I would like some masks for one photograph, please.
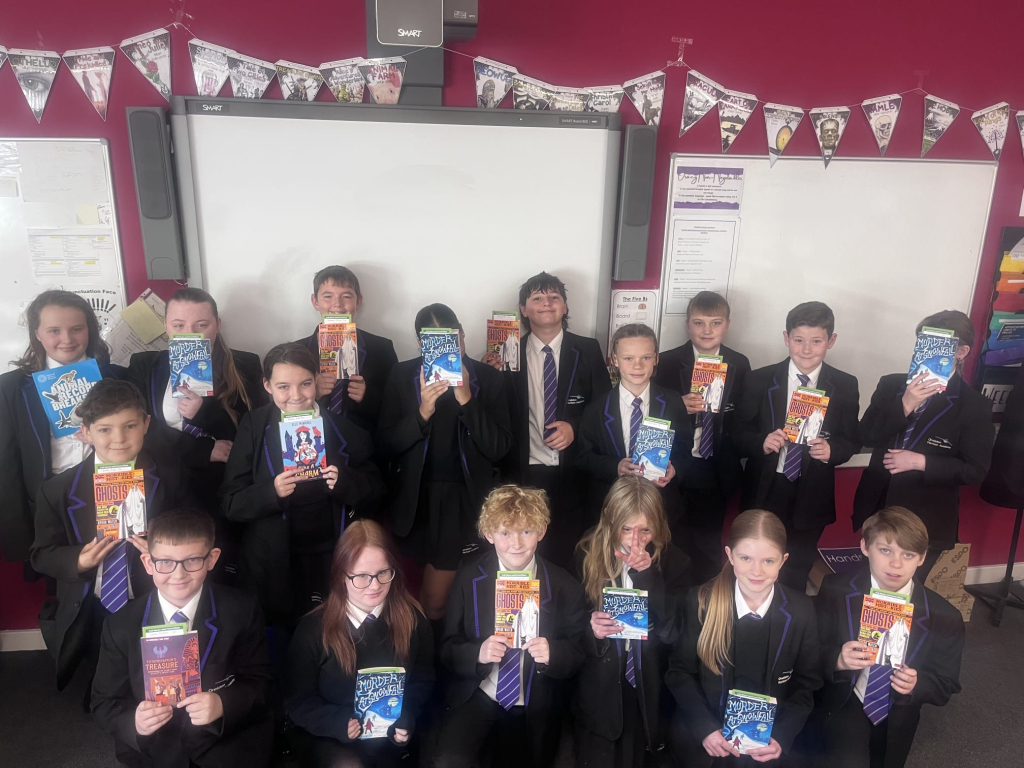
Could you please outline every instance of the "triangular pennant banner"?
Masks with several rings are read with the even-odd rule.
[[[971,118],[992,153],[994,158],[998,163],[1004,146],[1008,129],[1010,108],[1008,102],[1003,102],[973,113]]]
[[[361,57],[355,57],[347,59],[324,63],[320,65],[319,69],[329,90],[339,103],[362,103],[364,94],[365,84],[357,66],[366,60]]]
[[[1024,150],[1024,111],[1018,111],[1015,116],[1018,127],[1020,133],[1022,145],[1022,150]]]
[[[120,49],[168,102],[171,94],[170,37],[170,33],[162,28],[121,42]]]
[[[275,64],[282,95],[285,100],[293,100],[310,102],[314,100],[323,82],[323,78],[319,71],[315,68],[279,59]]]
[[[19,85],[37,121],[40,122],[61,58],[57,52],[19,49],[10,49],[8,56]]]
[[[724,89],[695,70],[690,70],[687,74],[680,131],[679,136],[683,135],[705,115],[712,110],[722,96]]]
[[[838,107],[812,108],[809,113],[813,128],[816,135],[824,162],[826,168],[834,155],[848,123],[851,110],[843,105]]]
[[[553,87],[545,82],[517,73],[512,77],[513,108],[523,110],[534,110],[539,111],[548,109],[553,96]]]
[[[657,71],[629,81],[623,84],[624,93],[628,96],[647,125],[659,126],[664,98],[666,79],[665,72]]]
[[[902,98],[898,93],[866,100],[862,104],[862,108],[870,126],[880,152],[883,157],[891,140],[901,108]]]
[[[771,103],[766,103],[763,108],[767,132],[770,166],[774,165],[777,159],[782,155],[804,116],[804,112],[801,108]]]
[[[277,70],[274,63],[236,53],[228,54],[229,75],[234,98],[261,99],[269,85],[277,75]]]
[[[403,57],[390,57],[388,58],[369,59],[358,65],[359,69],[371,98],[375,104],[398,104],[407,63]]]
[[[549,109],[555,111],[569,111],[580,112],[584,111],[588,94],[585,89],[573,88],[564,88],[555,86],[553,89],[551,101],[549,105]]]
[[[1,70],[8,57],[8,49],[0,44],[0,68]]]
[[[196,39],[191,39],[188,44],[191,61],[198,95],[205,97],[215,97],[219,94],[228,78],[230,66],[228,57],[234,53],[232,50]]]
[[[719,119],[722,142],[722,152],[726,153],[730,148],[733,142],[748,121],[758,102],[757,96],[746,93],[724,90],[718,104]]]
[[[67,51],[63,56],[63,60],[85,94],[101,118],[105,121],[108,107],[112,70],[116,53],[112,47],[96,47],[98,48]]]
[[[927,153],[942,136],[958,116],[960,109],[957,104],[931,95],[924,96],[925,112],[921,157],[924,157]]]
[[[584,111],[590,112],[615,113],[619,111],[624,92],[622,86],[615,85],[611,86],[590,87],[585,89],[587,93]]]
[[[514,67],[482,57],[475,57],[473,61],[476,86],[477,108],[497,108],[512,87],[512,78],[519,71]]]

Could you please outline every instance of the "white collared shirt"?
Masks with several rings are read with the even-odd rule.
[[[763,602],[756,610],[750,609],[740,588],[739,582],[737,579],[734,589],[734,600],[736,608],[737,619],[741,619],[748,614],[755,613],[763,619],[767,614],[774,596],[774,584]]]
[[[492,701],[498,701],[496,696],[500,662],[492,662],[489,674],[481,683],[479,687]],[[519,698],[515,705],[523,705],[525,700],[525,686],[522,679],[524,665],[529,657],[528,652],[522,651],[520,655],[520,687]],[[536,579],[536,555],[525,569],[509,569],[498,559],[498,571],[523,570],[529,571],[531,579]]]
[[[157,592],[158,600],[165,623],[172,623],[172,618],[175,613],[179,611],[185,615],[187,619],[186,631],[191,631],[194,627],[195,618],[200,598],[202,593],[201,587],[196,593],[183,607],[179,608],[175,606],[166,599],[162,593]]]
[[[59,474],[82,462],[92,451],[92,446],[77,438],[79,433],[76,433],[60,437],[52,437],[52,431],[50,437],[51,467],[54,475]],[[62,364],[47,356],[46,361],[47,370],[60,367],[67,364]],[[84,354],[80,359],[69,364],[80,363],[90,358]]]
[[[347,616],[355,629],[361,627],[367,616],[372,614],[378,620],[385,605],[384,601],[368,613],[356,606],[351,601],[347,601]]]
[[[631,458],[630,448],[631,428],[631,421],[633,409],[633,401],[637,396],[628,391],[620,382],[618,386],[621,421],[624,447],[628,458]],[[642,417],[646,418],[649,414],[650,404],[650,382],[640,396]]]
[[[560,452],[544,445],[545,418],[544,369],[545,355],[542,350],[545,345],[537,336],[531,333],[528,338],[526,345],[528,388],[529,426],[529,463],[550,466],[559,466]],[[556,379],[559,373],[559,355],[564,336],[564,331],[559,331],[558,335],[547,345],[551,349],[555,366]]]
[[[823,364],[819,364],[818,367],[808,374],[809,380],[806,385],[801,384],[798,378],[799,370],[790,358],[788,369],[787,385],[787,394],[784,407],[784,413],[788,413],[789,406],[796,388],[801,387],[816,389],[819,377]],[[776,470],[779,473],[784,473],[784,469],[789,443],[787,442],[779,452],[779,457]],[[783,424],[777,427],[782,428]]]
[[[857,674],[853,692],[862,703],[863,701],[867,686],[871,666],[860,670]],[[903,595],[909,604],[911,602],[914,584],[911,578],[904,587],[895,591],[899,594]],[[872,589],[882,589],[872,574],[870,581]]]
[[[183,418],[178,409],[178,403],[180,398],[173,398],[173,390],[171,386],[171,377],[169,376],[162,403],[162,411],[166,425],[179,431],[183,430]]]
[[[702,458],[700,451],[700,444],[702,432],[702,415],[697,413],[695,423],[693,445],[691,451],[692,458]],[[691,344],[693,351],[695,363],[700,356],[715,356],[720,355],[721,347],[717,348],[714,352],[706,353],[699,352],[695,346]],[[682,394],[689,394],[689,391]]]

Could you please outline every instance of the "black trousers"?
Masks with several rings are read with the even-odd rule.
[[[726,514],[727,499],[717,487],[703,488],[681,488],[682,514],[671,527],[672,541],[692,559],[691,571],[694,584],[702,584],[715,576],[721,571],[724,554],[722,535]]]
[[[596,734],[581,725],[577,724],[576,731],[577,766],[584,768],[643,768],[648,743],[636,689],[623,683],[623,714],[622,731],[618,739],[610,740]]]
[[[888,732],[888,718],[877,725],[872,724],[864,712],[862,702],[851,692],[846,704],[824,723],[822,734],[822,753],[818,768],[886,768],[885,757]]]
[[[407,745],[398,746],[387,737],[361,740],[348,743],[343,743],[331,738],[313,736],[301,728],[296,728],[293,737],[303,768],[395,768],[400,765],[407,751]]]
[[[569,467],[550,467],[545,465],[531,464],[526,467],[523,478],[525,485],[541,489],[547,492],[551,514],[551,522],[544,538],[537,547],[542,557],[565,569],[572,571],[573,563],[573,553],[583,531],[579,505],[576,490],[573,484],[573,470]]]
[[[808,576],[818,556],[818,543],[824,530],[824,526],[807,529],[797,529],[792,525],[793,509],[796,502],[797,484],[788,480],[782,473],[775,473],[764,507],[778,516],[785,526],[787,535],[787,551],[789,556],[780,573],[779,580],[785,585],[802,593],[806,591]]]

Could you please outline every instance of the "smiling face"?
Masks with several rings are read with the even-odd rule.
[[[56,305],[49,305],[42,308],[39,314],[40,322],[35,334],[36,338],[42,345],[46,354],[61,365],[69,364],[77,361],[86,353],[89,342],[89,332],[85,313],[78,309]]]
[[[201,588],[208,574],[217,563],[221,550],[211,547],[204,541],[195,541],[174,545],[161,542],[150,542],[149,554],[143,554],[141,558],[147,572],[153,577],[154,585],[167,601],[179,608],[187,604]],[[194,561],[186,564],[190,567],[201,564],[199,570],[187,571],[183,562],[179,562],[169,574],[160,573],[154,564],[157,560]]]
[[[546,532],[546,527],[539,528],[509,529],[502,523],[495,532],[486,535],[486,539],[493,545],[500,560],[505,566],[513,570],[525,570],[533,558],[540,540],[542,540]]]
[[[215,341],[220,330],[220,320],[215,316],[211,305],[206,302],[174,301],[168,304],[166,309],[165,328],[168,336],[179,334],[200,334],[211,342]]]
[[[271,380],[264,379],[264,386],[267,392],[271,394],[275,405],[284,413],[289,413],[312,410],[316,395],[316,387],[315,374],[303,367],[282,362],[274,365]]]
[[[135,408],[127,408],[94,420],[88,427],[84,425],[81,427],[84,440],[93,445],[95,449],[97,463],[126,463],[134,460],[142,449],[144,440],[151,418]]]
[[[723,342],[729,327],[729,320],[723,316],[692,315],[687,320],[687,327],[692,343],[699,353],[708,354],[715,354]]]
[[[834,346],[837,336],[834,332],[830,337],[825,327],[797,326],[789,332],[784,332],[784,340],[789,350],[790,357],[800,372],[804,374],[809,374],[817,368],[824,360],[828,350]]]
[[[391,582],[382,585],[377,578],[371,580],[369,585],[362,589],[356,588],[351,579],[347,580],[348,599],[354,605],[366,613],[372,612],[376,607],[384,602],[391,588]],[[353,563],[348,576],[355,576],[360,574],[371,575],[376,575],[392,567],[384,550],[379,547],[369,546],[364,549]]]
[[[901,549],[897,544],[879,536],[869,546],[862,538],[861,550],[868,559],[871,573],[882,589],[895,592],[905,587],[913,577],[918,567],[923,564],[926,554]]]
[[[618,368],[622,384],[632,393],[639,396],[646,387],[653,375],[658,359],[655,343],[652,339],[644,337],[620,338],[611,357],[612,364]]]
[[[314,308],[321,314],[349,315],[354,316],[361,306],[363,297],[359,296],[354,288],[337,284],[332,280],[327,280],[322,284],[317,292],[311,296],[311,301]]]
[[[562,320],[567,313],[567,305],[561,294],[554,290],[534,291],[527,299],[526,303],[520,306],[521,315],[529,321],[532,332],[556,331],[562,329]]]
[[[780,570],[788,555],[780,551],[778,545],[765,538],[741,538],[732,549],[727,546],[725,550],[743,594],[756,602],[763,602],[777,580]]]

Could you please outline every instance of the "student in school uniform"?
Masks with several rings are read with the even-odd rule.
[[[584,661],[587,605],[582,587],[570,574],[537,555],[537,544],[544,536],[550,516],[544,491],[506,484],[492,491],[483,504],[478,523],[480,533],[494,548],[461,564],[448,604],[439,658],[452,675],[448,689],[448,708],[441,723],[434,765],[438,768],[469,768],[477,759],[489,739],[493,742],[493,767],[527,766],[542,768],[552,765],[558,749],[567,684]],[[510,647],[505,637],[494,632],[495,579],[498,571],[524,571],[540,581],[539,635],[523,644],[522,649]]]
[[[511,436],[507,404],[501,375],[489,366],[469,358],[465,352],[461,325],[453,310],[442,304],[430,304],[419,311],[414,319],[417,336],[423,328],[450,328],[459,330],[463,365],[462,386],[451,387],[447,381],[424,382],[422,357],[401,362],[393,368],[387,383],[376,438],[380,454],[392,463],[395,471],[389,506],[392,531],[407,552],[425,565],[420,599],[428,619],[437,623],[443,618],[448,594],[461,558],[478,550],[480,541],[475,528],[476,512],[489,491],[496,485],[495,468],[510,448]]]
[[[675,433],[668,471],[665,477],[653,480],[658,487],[664,489],[663,498],[671,517],[679,503],[678,484],[672,482],[686,467],[690,460],[689,449],[692,444],[691,424],[679,393],[663,387],[652,380],[658,361],[658,344],[656,335],[647,325],[637,323],[623,326],[614,332],[610,345],[611,363],[620,373],[620,382],[616,387],[593,400],[585,409],[580,426],[579,446],[574,459],[586,476],[588,489],[586,508],[598,516],[609,490],[618,477],[643,473],[643,467],[633,462],[634,447],[642,421],[646,416],[668,421]]]
[[[147,522],[169,509],[194,502],[185,472],[175,456],[163,453],[163,442],[146,439],[151,424],[144,399],[136,387],[127,381],[103,380],[95,384],[79,407],[83,437],[93,446],[94,452],[61,474],[44,482],[37,499],[31,560],[33,568],[57,581],[56,601],[48,601],[38,619],[44,640],[56,662],[57,688],[61,690],[67,685],[83,657],[95,663],[99,650],[99,639],[103,618],[124,608],[130,599],[146,593],[153,585],[138,557],[149,549],[145,537],[134,533],[128,540],[97,539],[94,476],[98,463],[124,464],[133,462],[136,469],[143,469]]]
[[[959,677],[965,635],[961,613],[916,577],[929,549],[928,529],[919,517],[903,507],[886,507],[863,522],[861,548],[869,564],[854,574],[830,574],[823,580],[816,602],[825,683],[813,721],[819,728],[808,728],[817,738],[811,740],[823,765],[832,768],[903,768],[910,753],[924,703],[942,707],[961,689]],[[914,606],[905,661],[897,668],[873,664],[873,655],[858,638],[863,599],[873,588],[897,593]]]
[[[141,558],[156,587],[109,618],[104,625],[97,671],[93,682],[92,711],[98,727],[114,737],[116,754],[121,765],[141,768],[153,765],[180,768],[195,766],[270,766],[272,754],[273,728],[268,701],[272,675],[263,618],[256,598],[207,580],[221,552],[214,545],[215,523],[204,511],[188,508],[169,511],[154,520],[148,533],[149,552]],[[174,704],[147,700],[156,691],[145,691],[140,639],[144,627],[169,623],[184,623],[187,631],[197,631],[202,691],[186,697],[179,684],[173,691]]]
[[[24,356],[10,363],[16,368],[0,375],[0,481],[6,497],[0,512],[0,546],[7,562],[28,562],[34,534],[34,513],[38,491],[43,482],[80,463],[93,449],[78,433],[58,438],[53,437],[46,414],[32,378],[33,373],[95,358],[103,378],[124,378],[124,368],[109,363],[109,349],[100,336],[98,320],[88,302],[76,294],[61,290],[47,290],[38,295],[25,310],[29,343]],[[31,580],[39,577],[26,564],[25,577]]]
[[[580,513],[583,480],[573,461],[580,422],[585,406],[611,388],[608,371],[597,340],[570,333],[566,285],[556,276],[543,272],[530,278],[519,287],[519,310],[524,334],[519,347],[519,371],[504,373],[514,442],[502,465],[504,480],[544,489],[548,495],[553,520],[539,548],[543,556],[562,567],[569,567],[575,547],[585,526]],[[491,362],[501,369],[501,360]]]
[[[715,292],[703,291],[691,298],[687,308],[688,343],[660,354],[654,381],[663,387],[680,392],[693,428],[691,458],[678,482],[682,499],[681,518],[672,522],[673,539],[682,543],[692,560],[694,581],[702,584],[720,571],[722,553],[721,540],[728,501],[741,486],[742,468],[731,437],[736,407],[751,369],[747,357],[724,344],[730,321],[730,308],[727,300]],[[717,413],[705,411],[701,395],[691,393],[694,363],[698,356],[720,356],[728,366]]]
[[[287,623],[321,604],[329,588],[333,548],[349,517],[381,496],[384,486],[373,462],[371,437],[345,417],[320,407],[315,398],[318,361],[306,348],[296,344],[281,344],[271,349],[263,360],[263,383],[273,401],[242,416],[220,491],[224,517],[245,525],[239,570],[244,584],[257,593],[270,623]],[[284,470],[280,430],[282,414],[309,411],[324,420],[323,442],[328,465],[321,478],[299,481],[297,469]]]
[[[825,527],[836,520],[835,467],[848,461],[860,449],[858,384],[856,378],[823,362],[836,341],[833,310],[821,302],[806,302],[788,312],[783,340],[789,350],[788,360],[753,371],[747,378],[734,421],[732,438],[741,456],[747,458],[741,500],[742,509],[763,508],[775,513],[786,526],[789,550],[781,580],[789,587],[802,591],[817,555],[817,543]],[[824,391],[830,401],[819,436],[805,445],[788,443],[783,430],[793,393],[800,386]]]
[[[578,685],[573,704],[577,733],[577,765],[587,768],[642,768],[646,753],[655,753],[660,743],[660,697],[667,651],[682,633],[683,601],[690,586],[689,558],[673,545],[659,490],[651,483],[636,476],[619,477],[607,496],[599,524],[585,534],[577,549],[578,570],[592,608],[586,658],[578,676]],[[650,635],[647,641],[608,638],[622,628],[603,608],[603,589],[607,587],[646,590],[648,594]]]
[[[974,327],[969,317],[960,311],[943,311],[928,317],[918,326],[953,330],[959,341],[954,371],[944,392],[940,392],[938,380],[921,373],[908,384],[904,373],[882,376],[859,426],[864,444],[873,448],[870,464],[861,477],[854,500],[853,530],[882,507],[898,505],[917,513],[927,528],[931,547],[922,566],[925,578],[943,550],[953,548],[958,536],[960,486],[981,484],[988,470],[996,431],[991,419],[991,401],[964,381],[961,370],[974,342]]]
[[[764,510],[747,510],[733,520],[725,553],[728,559],[718,577],[691,591],[686,601],[685,632],[672,650],[665,681],[678,705],[672,731],[672,746],[677,762],[690,768],[708,768],[776,761],[789,751],[812,709],[814,693],[822,684],[819,642],[813,603],[801,590],[793,590],[779,582],[779,572],[786,558],[786,528],[775,515]],[[749,751],[741,758],[735,744],[721,735],[730,689],[776,697],[777,707],[769,745]]]
[[[347,527],[335,550],[331,574],[331,590],[325,604],[301,619],[289,649],[286,706],[290,719],[298,727],[296,741],[300,749],[303,767],[332,768],[339,766],[397,766],[409,758],[408,749],[434,683],[434,643],[430,625],[416,600],[409,594],[395,552],[383,529],[374,521],[358,520]],[[365,724],[354,706],[358,670],[382,667],[405,669],[404,691],[400,717],[381,733],[372,729],[372,718]]]

